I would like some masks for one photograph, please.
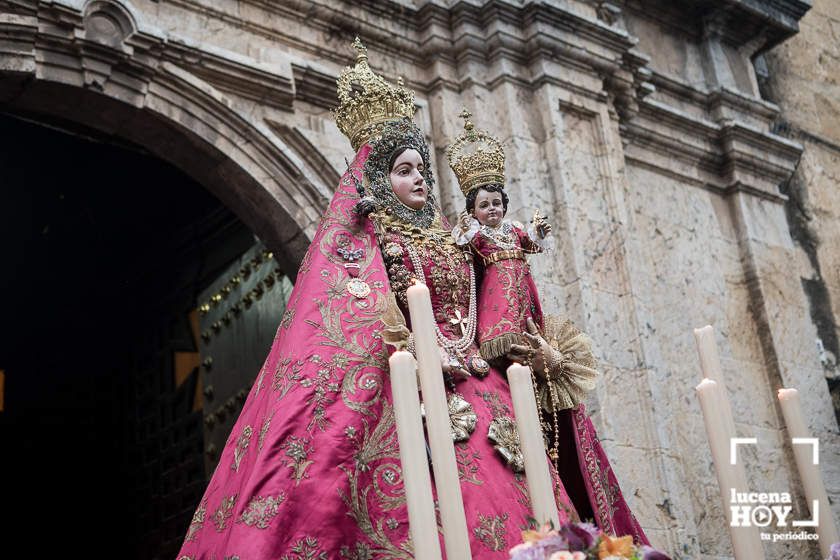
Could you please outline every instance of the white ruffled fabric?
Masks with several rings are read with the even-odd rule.
[[[541,237],[534,226],[533,222],[530,222],[526,230],[526,233],[531,240],[546,253],[549,253],[553,251],[555,247],[555,242],[554,237],[550,234],[545,237]]]
[[[457,225],[453,228],[452,233],[453,238],[458,246],[463,246],[469,244],[481,228],[481,224],[474,218],[472,218],[469,227],[466,231],[462,231],[459,225]]]

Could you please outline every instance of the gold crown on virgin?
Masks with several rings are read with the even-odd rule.
[[[357,51],[356,66],[344,68],[337,79],[337,89],[339,105],[333,112],[336,123],[341,132],[350,139],[353,150],[358,150],[361,145],[378,133],[385,123],[407,117],[412,118],[415,112],[414,92],[404,87],[402,78],[397,78],[397,85],[393,86],[371,70],[368,64],[367,49],[356,36],[352,45]]]
[[[505,158],[504,150],[499,140],[484,131],[476,130],[470,119],[472,115],[464,108],[459,116],[465,120],[464,127],[464,132],[447,148],[446,153],[449,164],[455,174],[462,192],[465,196],[471,191],[478,187],[492,183],[504,184]]]

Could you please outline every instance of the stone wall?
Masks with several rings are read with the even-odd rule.
[[[801,513],[804,501],[774,394],[780,386],[800,387],[813,434],[821,438],[823,471],[831,496],[840,497],[840,444],[834,412],[815,339],[828,340],[824,305],[840,285],[831,239],[837,227],[829,187],[838,152],[801,135],[788,137],[777,127],[780,117],[832,145],[840,143],[823,117],[837,100],[829,50],[820,64],[799,65],[825,41],[807,37],[813,24],[840,33],[837,15],[826,17],[828,0],[804,18],[804,34],[787,41],[811,3],[805,1],[571,0],[520,2],[500,0],[372,2],[153,0],[0,0],[0,103],[5,111],[53,115],[129,138],[188,171],[229,204],[292,269],[351,150],[327,111],[335,104],[334,78],[354,58],[348,44],[357,33],[367,43],[371,65],[392,80],[401,74],[418,94],[418,121],[432,143],[444,211],[453,217],[464,204],[442,152],[461,127],[458,112],[468,106],[478,127],[489,129],[506,144],[511,216],[526,221],[538,207],[553,215],[558,252],[532,259],[546,308],[571,318],[593,337],[605,376],[588,404],[631,507],[655,544],[682,558],[730,558],[731,550],[694,386],[701,380],[691,329],[711,323],[715,328],[740,435],[759,437],[759,448],[746,453],[750,481],[756,490],[792,490]],[[807,198],[819,243],[810,258],[790,222],[789,201]],[[760,96],[765,84],[753,69],[753,57],[781,43],[768,57],[780,108]],[[813,544],[766,545],[768,559],[819,557]],[[800,278],[814,278],[814,262],[821,263],[825,299],[808,298]],[[87,108],[55,102],[55,93],[71,91]],[[797,89],[799,83],[821,81],[826,85]]]
[[[795,242],[807,254],[809,267],[802,279],[809,301],[810,315],[817,328],[817,335],[822,348],[821,361],[832,388],[835,410],[840,416],[840,383],[838,379],[837,360],[840,353],[837,336],[837,318],[840,313],[840,259],[835,248],[840,238],[840,203],[834,193],[840,171],[840,86],[837,75],[840,70],[840,4],[828,1],[817,1],[809,14],[802,20],[800,33],[768,54],[763,61],[763,93],[781,106],[782,112],[776,127],[779,132],[802,143],[805,149],[796,173],[785,187],[790,200],[788,207],[788,219]]]

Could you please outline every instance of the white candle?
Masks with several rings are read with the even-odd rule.
[[[420,383],[426,415],[426,423],[443,529],[446,556],[448,560],[469,560],[471,556],[468,533],[451,431],[451,426],[443,380],[440,351],[436,341],[434,317],[428,288],[423,283],[416,283],[407,289],[407,298],[417,358]]]
[[[409,529],[414,548],[414,552],[416,560],[441,560],[441,554],[429,470],[427,464],[426,442],[424,438],[416,375],[416,362],[409,352],[397,351],[389,358],[392,394],[399,445],[402,474],[405,490],[409,521]]]
[[[717,412],[722,415],[730,437],[735,437],[736,431],[732,409],[723,377],[713,328],[709,325],[693,330],[700,360],[703,377],[716,382],[720,390],[721,403]]]
[[[706,431],[708,437],[727,521],[731,537],[735,560],[760,560],[765,557],[757,528],[753,526],[732,527],[732,505],[731,498],[733,489],[737,492],[745,492],[747,487],[745,473],[742,462],[735,465],[730,465],[730,439],[729,428],[720,410],[724,405],[723,396],[717,382],[709,379],[703,379],[696,389],[703,414]]]
[[[512,364],[507,371],[519,439],[524,459],[527,483],[534,517],[540,526],[550,521],[556,529],[560,524],[544,444],[542,429],[540,425],[530,368],[517,364]]]
[[[794,389],[783,388],[778,390],[778,397],[782,410],[784,419],[792,446],[798,471],[804,488],[807,504],[812,517],[814,519],[814,500],[818,505],[818,524],[816,531],[819,537],[819,543],[821,551],[823,557],[829,557],[831,544],[840,541],[840,536],[834,521],[819,466],[815,463],[814,446],[803,443],[793,444],[792,438],[811,438],[803,416],[798,391]]]

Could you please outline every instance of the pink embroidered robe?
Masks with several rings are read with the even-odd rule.
[[[267,357],[250,392],[186,534],[178,559],[297,559],[301,558],[410,559],[414,545],[409,541],[406,510],[387,366],[389,350],[382,342],[380,317],[390,285],[382,253],[370,222],[358,225],[351,210],[358,197],[348,172],[343,177],[298,272],[297,281]],[[485,379],[472,378],[458,384],[457,389],[475,408],[479,424],[467,442],[455,445],[474,559],[507,559],[509,549],[520,542],[529,504],[522,475],[515,474],[487,440],[487,423],[495,416],[511,413],[509,390],[502,373],[492,370]],[[574,501],[582,518],[592,517],[609,533],[631,534],[642,544],[648,541],[626,505],[588,417],[581,407],[562,416],[568,465],[554,491],[564,519],[575,516]],[[347,291],[348,269],[338,249],[361,251],[358,276],[371,288],[368,296],[358,298]],[[371,147],[362,146],[350,168],[359,177]],[[449,302],[446,319],[454,308],[467,312],[464,297]],[[432,262],[424,261],[424,277],[434,286]],[[465,261],[449,273],[466,275]],[[444,331],[454,326],[447,321],[438,323]]]

